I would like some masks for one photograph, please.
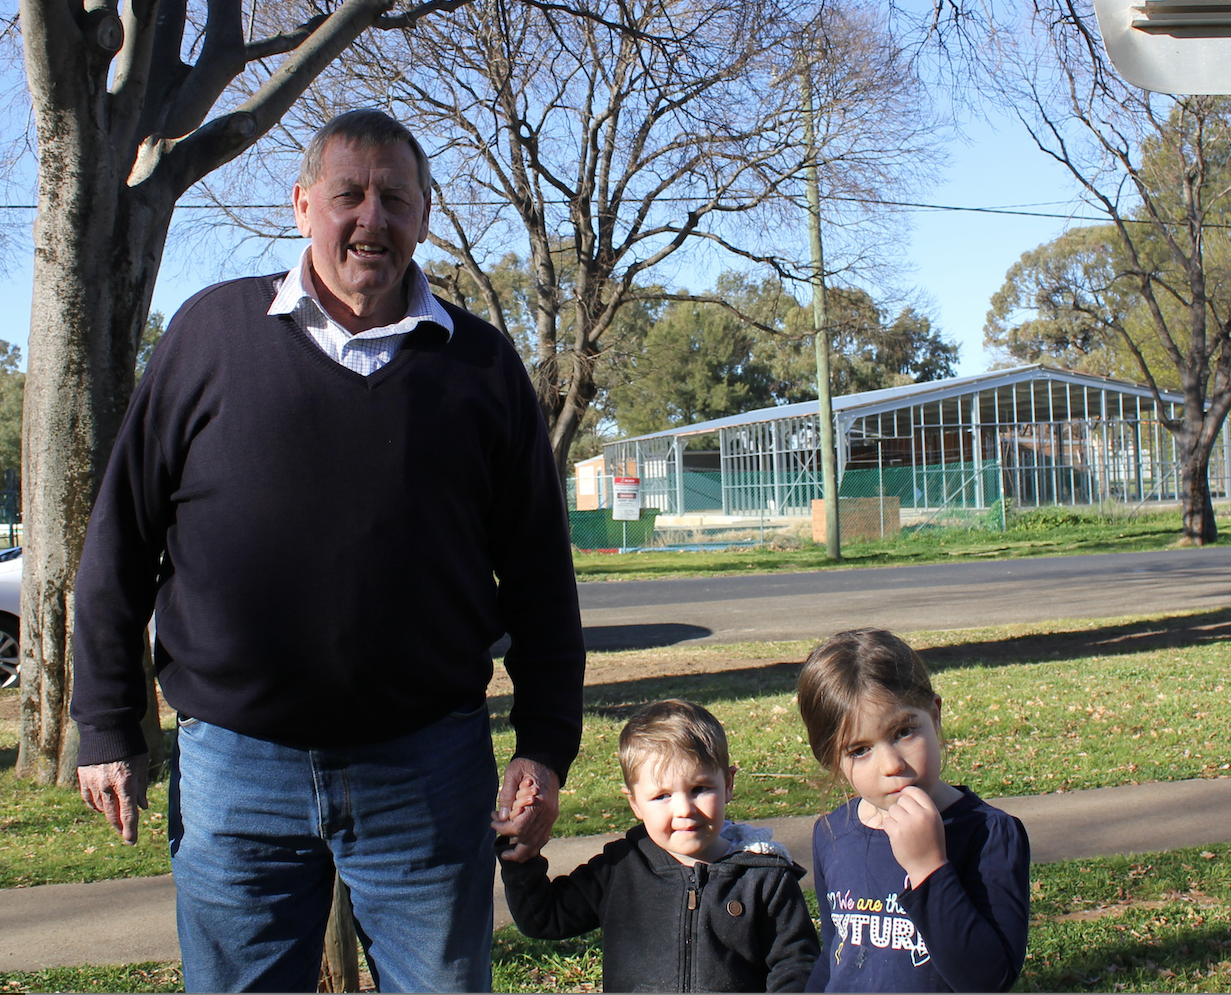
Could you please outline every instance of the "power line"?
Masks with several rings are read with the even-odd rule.
[[[849,196],[828,196],[822,200],[899,208],[923,211],[985,214],[1045,218],[1088,223],[1108,223],[1109,217],[1090,217],[1067,213],[1027,210],[1031,205],[989,207],[935,204]],[[256,204],[182,204],[176,205],[176,210],[291,210],[290,203]],[[452,201],[450,207],[504,207],[506,202],[492,201]],[[0,211],[37,210],[37,205],[23,204],[0,204]],[[674,197],[661,197],[655,199],[664,202],[694,202],[696,198]],[[1121,218],[1122,222],[1128,224],[1154,224],[1150,219]],[[1213,229],[1231,228],[1231,224],[1207,222],[1202,227]],[[568,203],[563,200],[551,200],[544,203],[562,206]]]
[[[1069,213],[1061,213],[1026,210],[1030,205],[993,207],[949,205],[844,196],[829,196],[823,200],[942,212],[959,212],[1049,218],[1076,221],[1100,222],[1106,219],[1079,216]],[[290,203],[256,204],[190,204],[177,204],[176,210],[291,210]],[[450,206],[463,207],[502,206],[500,201],[455,201]],[[27,204],[2,204],[0,210],[37,210],[37,205]],[[656,199],[666,202],[688,202],[696,198],[673,197]],[[565,200],[547,202],[558,205],[565,205]]]

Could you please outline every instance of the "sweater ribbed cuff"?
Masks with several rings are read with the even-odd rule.
[[[136,723],[115,728],[98,728],[78,722],[80,741],[77,763],[79,767],[111,762],[148,753],[148,749],[140,725]]]
[[[564,788],[571,762],[553,753],[516,750],[513,758],[524,758],[543,765],[556,772],[559,779],[559,787]]]

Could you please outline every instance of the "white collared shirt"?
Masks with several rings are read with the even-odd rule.
[[[408,276],[407,315],[397,322],[352,334],[332,318],[322,307],[312,277],[309,246],[303,251],[298,265],[290,270],[277,288],[275,299],[267,313],[271,315],[290,314],[321,349],[336,362],[361,375],[368,376],[389,362],[400,348],[403,338],[424,320],[442,326],[451,338],[454,327],[450,315],[432,294],[426,276],[412,259]]]

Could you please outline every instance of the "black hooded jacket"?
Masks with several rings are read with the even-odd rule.
[[[500,861],[506,899],[516,924],[527,937],[558,940],[602,927],[605,991],[801,991],[820,952],[816,932],[798,882],[806,871],[778,854],[739,849],[713,862],[685,866],[650,840],[643,826],[638,826],[571,873],[548,880],[548,862],[541,856],[522,864]]]

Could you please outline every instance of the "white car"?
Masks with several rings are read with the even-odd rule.
[[[19,658],[20,594],[23,561],[21,547],[0,550],[0,688],[17,686],[19,679]]]

